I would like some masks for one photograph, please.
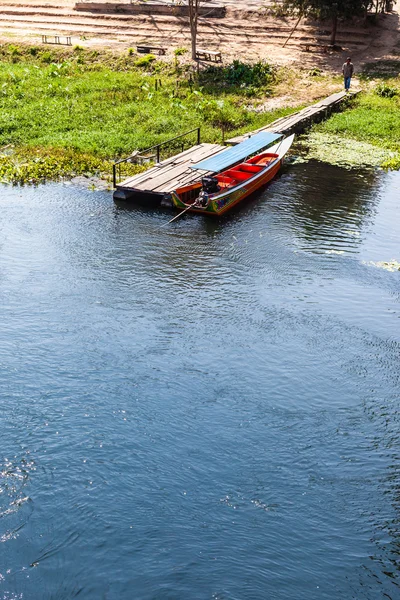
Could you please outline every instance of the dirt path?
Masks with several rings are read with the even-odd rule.
[[[379,17],[379,26],[370,26],[342,24],[338,32],[338,43],[344,48],[339,52],[325,52],[323,47],[329,39],[329,24],[321,24],[302,21],[287,46],[282,47],[293,26],[294,19],[272,17],[269,13],[273,1],[249,0],[228,0],[224,3],[227,8],[227,16],[221,19],[199,19],[199,46],[221,50],[226,63],[235,58],[250,60],[264,59],[276,64],[302,66],[308,68],[317,67],[323,70],[338,72],[345,57],[350,53],[357,67],[367,61],[391,58],[400,53],[399,42],[399,17],[397,12]],[[75,0],[63,0],[62,5],[56,0],[2,0],[0,7],[0,36],[3,41],[41,43],[41,34],[66,35],[72,36],[72,43],[90,47],[106,47],[122,51],[144,41],[165,46],[168,50],[167,55],[172,56],[176,47],[189,46],[190,40],[187,18],[162,15],[139,15],[100,13],[74,10]],[[130,0],[119,0],[121,4],[129,4]],[[316,42],[320,47],[313,47]]]

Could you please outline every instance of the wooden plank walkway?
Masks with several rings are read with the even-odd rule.
[[[180,186],[188,184],[198,180],[203,176],[208,174],[208,171],[192,170],[190,166],[201,160],[211,157],[226,149],[226,147],[218,144],[203,143],[195,146],[161,162],[144,172],[129,178],[118,184],[117,188],[126,188],[155,193],[168,193]]]
[[[229,139],[225,143],[229,145],[235,145],[242,142],[249,137],[261,131],[271,131],[288,135],[295,133],[301,133],[314,123],[322,120],[327,117],[336,110],[350,98],[352,98],[360,92],[354,91],[347,93],[343,91],[334,94],[314,104],[288,116],[280,118],[264,127],[258,129]]]
[[[192,164],[220,153],[228,148],[218,144],[203,143],[190,148],[155,165],[143,173],[128,178],[117,184],[117,190],[113,195],[120,200],[121,196],[132,199],[143,195],[148,196],[167,197],[170,192],[178,188],[195,182],[212,172],[190,169]],[[281,118],[266,126],[245,134],[227,140],[224,144],[235,145],[255,134],[262,131],[271,131],[288,135],[295,133],[301,133],[313,123],[322,120],[346,103],[349,98],[353,98],[359,92],[355,91],[350,93],[338,92],[314,104],[286,117]]]

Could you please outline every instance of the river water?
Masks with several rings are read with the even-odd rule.
[[[21,188],[2,187],[0,226],[0,598],[4,600],[94,599],[121,600],[317,600],[400,598],[400,451],[399,422],[400,328],[400,271],[389,272],[375,263],[400,259],[400,174],[343,169],[316,163],[290,165],[267,189],[220,222],[192,215],[160,229],[172,214],[114,206],[109,192],[85,190],[70,183]]]

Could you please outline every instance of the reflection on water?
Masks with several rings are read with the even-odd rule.
[[[371,170],[365,170],[356,172],[331,165],[322,164],[315,161],[300,165],[296,171],[296,178],[293,184],[293,191],[297,200],[292,205],[294,221],[301,224],[302,228],[297,231],[304,235],[305,240],[320,244],[323,249],[327,243],[338,248],[343,246],[347,252],[352,245],[357,246],[361,228],[368,222],[375,209],[375,199],[374,195],[381,173]]]
[[[109,193],[87,191],[71,185],[52,185],[33,189],[3,188],[0,254],[0,402],[0,599],[104,598],[277,599],[399,599],[399,373],[400,351],[399,273],[375,268],[372,263],[400,258],[398,227],[400,212],[399,173],[349,171],[314,163],[290,165],[272,185],[221,221],[189,216],[162,228],[172,214],[114,207]]]

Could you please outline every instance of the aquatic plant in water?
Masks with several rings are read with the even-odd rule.
[[[371,261],[370,263],[366,263],[388,271],[391,272],[400,271],[400,262],[394,259],[390,260],[392,261]]]
[[[303,151],[303,158],[308,159],[314,159],[344,167],[364,166],[369,167],[384,167],[392,161],[393,165],[400,164],[400,154],[371,144],[346,137],[342,135],[312,131],[309,135],[301,140],[300,147]]]
[[[4,183],[20,184],[29,183],[33,184],[52,179],[57,179],[79,175],[84,175],[88,177],[95,175],[100,178],[108,180],[112,171],[112,162],[87,153],[77,152],[73,150],[53,148],[45,149],[39,148],[35,149],[23,147],[19,147],[10,153],[4,153],[0,155],[0,181]],[[125,175],[133,175],[142,171],[146,168],[139,165],[130,164],[125,167]]]

